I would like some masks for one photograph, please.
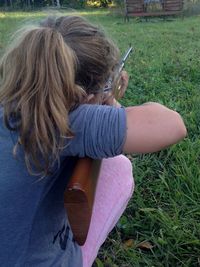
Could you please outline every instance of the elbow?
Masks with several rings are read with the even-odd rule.
[[[176,112],[177,120],[176,124],[177,134],[177,139],[180,140],[184,139],[187,135],[187,130],[182,118],[179,113]]]
[[[184,122],[182,126],[179,130],[179,138],[180,140],[184,139],[187,135],[187,130],[184,124]]]
[[[182,131],[182,139],[186,137],[187,135],[187,130],[185,125],[184,124]]]

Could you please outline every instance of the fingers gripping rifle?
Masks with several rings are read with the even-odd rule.
[[[116,99],[119,94],[120,88],[119,82],[121,77],[121,73],[125,65],[126,61],[128,58],[133,49],[132,46],[131,46],[126,52],[124,56],[122,58],[119,64],[116,68],[114,72],[114,73],[113,77],[109,77],[108,81],[107,81],[103,91],[105,93],[113,92],[112,93]]]

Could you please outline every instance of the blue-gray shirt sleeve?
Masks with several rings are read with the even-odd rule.
[[[102,105],[92,105],[86,104],[80,106],[69,115],[70,127],[75,135],[68,143],[68,144],[63,151],[64,155],[83,157],[87,156],[95,159],[99,159],[116,156],[122,153],[122,151],[126,136],[126,113],[124,108],[117,108],[110,106]]]

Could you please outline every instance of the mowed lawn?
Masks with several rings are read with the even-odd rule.
[[[200,16],[181,19],[177,18],[164,21],[160,19],[153,19],[146,22],[132,19],[129,23],[124,23],[123,18],[112,12],[97,9],[96,11],[85,11],[78,13],[84,15],[93,22],[102,25],[105,29],[114,39],[123,54],[130,44],[134,47],[134,51],[128,61],[126,67],[130,77],[129,87],[124,98],[121,102],[124,106],[141,104],[148,101],[156,101],[176,110],[182,114],[188,130],[188,137],[180,143],[159,153],[148,155],[127,155],[132,160],[136,187],[134,195],[129,204],[126,211],[100,251],[95,266],[116,267],[143,267],[147,266],[154,267],[177,267],[182,266],[195,267],[200,266],[200,25]],[[9,41],[10,33],[15,32],[17,28],[29,22],[33,23],[45,15],[42,13],[18,13],[0,13],[0,54]]]

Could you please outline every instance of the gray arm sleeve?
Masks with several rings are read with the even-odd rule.
[[[117,108],[109,106],[91,105],[86,104],[80,106],[69,115],[70,127],[75,135],[68,143],[63,152],[67,156],[75,156],[82,157],[86,156],[90,157],[94,159],[99,159],[116,156],[122,153],[122,151],[126,136],[126,114],[124,108]]]

